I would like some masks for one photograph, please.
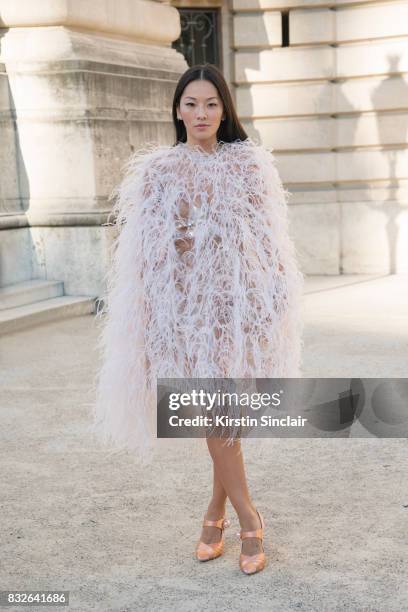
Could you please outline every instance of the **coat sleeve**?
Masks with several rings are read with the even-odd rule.
[[[108,221],[107,235],[111,236],[108,248],[109,260],[104,280],[103,308],[97,313],[96,321],[99,334],[97,346],[101,360],[94,382],[93,431],[102,442],[109,445],[111,450],[132,449],[141,463],[151,458],[155,435],[155,412],[156,390],[148,385],[145,349],[144,328],[147,315],[144,295],[143,276],[145,248],[144,243],[148,238],[145,234],[144,214],[155,210],[159,206],[160,182],[156,180],[155,169],[160,150],[155,148],[141,149],[132,155],[125,166],[125,176],[112,193],[113,205]]]
[[[304,278],[300,270],[296,248],[290,234],[288,207],[288,200],[291,194],[283,186],[276,164],[275,156],[268,150],[261,146],[256,146],[246,169],[246,184],[250,209],[250,216],[262,248],[257,251],[265,256],[261,259],[261,264],[274,278],[276,285],[276,293],[275,310],[283,311],[296,306],[303,291]]]
[[[248,226],[246,242],[243,247],[245,261],[245,253],[250,253],[252,264],[248,277],[256,280],[256,290],[250,293],[249,302],[254,295],[255,302],[260,294],[266,309],[266,316],[261,324],[267,337],[273,338],[272,343],[281,356],[278,371],[287,376],[298,376],[300,372],[303,328],[302,306],[304,282],[304,278],[299,266],[295,244],[290,234],[288,200],[290,193],[283,186],[273,154],[262,146],[255,146],[244,165],[245,189],[247,204],[246,222]]]

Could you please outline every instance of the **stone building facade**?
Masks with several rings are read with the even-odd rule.
[[[102,280],[107,263],[110,230],[103,226],[110,208],[108,197],[130,152],[148,142],[173,143],[174,135],[170,111],[175,84],[188,65],[188,46],[201,41],[197,54],[203,53],[203,36],[192,28],[192,11],[212,13],[216,27],[207,35],[219,64],[231,88],[241,120],[249,135],[274,151],[284,184],[290,191],[290,222],[304,274],[387,273],[408,272],[408,152],[407,148],[408,108],[408,2],[297,0],[86,0],[0,0],[0,288],[38,278],[63,281],[65,295],[97,296],[103,291]]]

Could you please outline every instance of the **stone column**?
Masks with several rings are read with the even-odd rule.
[[[150,141],[172,144],[174,136],[171,114],[171,104],[176,83],[187,67],[184,57],[171,48],[171,43],[178,38],[180,31],[179,12],[165,2],[147,0],[0,0],[0,231],[1,286],[35,278],[63,280],[67,295],[100,295],[107,262],[108,229],[100,225],[106,221],[111,205],[107,200],[114,186],[121,179],[121,168],[132,151]]]

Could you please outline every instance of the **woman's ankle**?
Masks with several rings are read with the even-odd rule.
[[[257,511],[256,507],[250,506],[241,511],[238,515],[239,522],[242,530],[250,530],[258,528],[260,524],[260,520]]]
[[[206,514],[208,520],[217,520],[225,515],[226,507],[226,500],[225,502],[215,501],[212,500],[208,506]]]

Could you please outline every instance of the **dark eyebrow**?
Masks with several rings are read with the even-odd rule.
[[[217,99],[217,97],[215,96],[213,96],[206,99],[209,100],[213,98]],[[191,98],[190,99],[196,100],[196,98],[189,96],[185,97],[187,98]]]

